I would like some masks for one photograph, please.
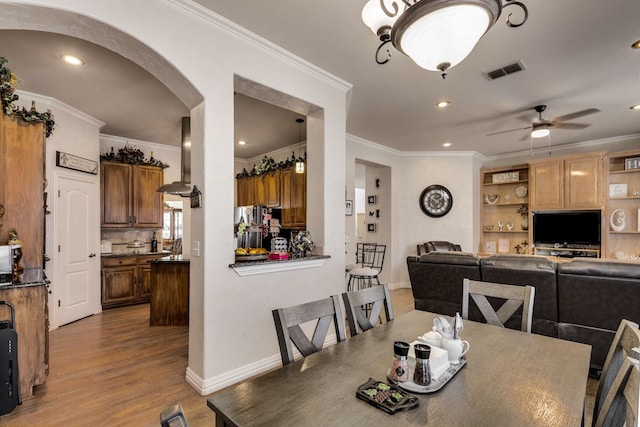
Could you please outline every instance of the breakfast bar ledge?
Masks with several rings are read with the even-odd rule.
[[[302,269],[313,268],[323,266],[326,261],[331,258],[329,255],[313,255],[308,257],[283,260],[273,260],[253,261],[236,263],[228,265],[241,277],[253,275]]]

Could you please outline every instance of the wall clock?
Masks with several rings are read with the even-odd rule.
[[[449,190],[443,186],[439,185],[431,185],[423,190],[419,198],[419,204],[422,211],[427,215],[431,217],[441,217],[447,214],[451,210],[453,202],[453,198]]]

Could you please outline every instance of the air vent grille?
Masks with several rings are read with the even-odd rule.
[[[484,76],[489,80],[493,80],[527,69],[521,61],[516,61],[518,62],[513,63],[494,70],[483,73]]]

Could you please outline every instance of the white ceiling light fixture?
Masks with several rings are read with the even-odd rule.
[[[636,104],[632,106],[631,105],[630,109],[635,110],[640,110],[640,104]]]
[[[246,145],[247,143],[247,142],[243,140],[239,140],[238,143],[240,145]]]
[[[381,65],[389,62],[391,55],[388,49],[386,59],[379,58],[381,48],[390,41],[396,49],[413,59],[420,67],[433,71],[440,71],[443,78],[447,76],[447,70],[462,62],[471,52],[482,36],[494,25],[501,14],[502,9],[509,6],[519,6],[525,14],[519,23],[512,23],[509,16],[506,23],[509,27],[519,27],[528,20],[528,10],[524,4],[518,1],[507,0],[505,5],[499,0],[368,0],[362,11],[362,20],[379,38],[381,43],[376,52],[376,62]]]
[[[451,105],[451,102],[447,100],[441,100],[435,104],[436,107],[442,109],[447,107]]]
[[[76,56],[63,54],[62,56],[61,54],[61,59],[70,64],[76,66],[80,66],[85,65],[85,62],[81,59],[77,57]]]
[[[550,133],[550,126],[547,124],[541,124],[539,125],[534,127],[534,128],[531,133],[531,137],[534,138],[539,138],[548,136]]]

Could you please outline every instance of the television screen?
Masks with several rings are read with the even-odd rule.
[[[533,217],[533,239],[535,244],[567,244],[590,245],[600,245],[601,241],[601,211],[592,211],[534,212]]]

